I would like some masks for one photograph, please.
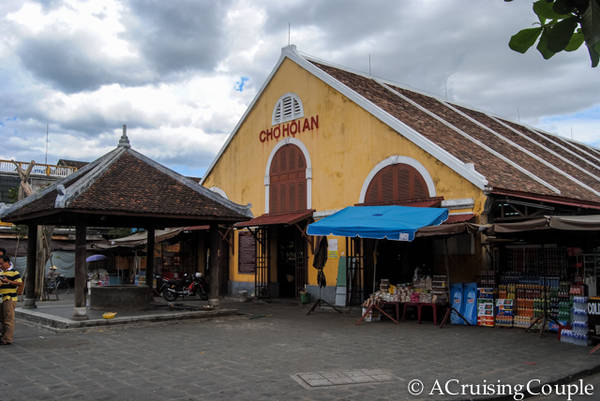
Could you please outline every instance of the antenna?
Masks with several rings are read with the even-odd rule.
[[[573,132],[573,127],[571,127],[571,139],[573,140],[574,139]]]
[[[288,46],[290,46],[291,42],[291,25],[288,21]]]
[[[368,57],[368,66],[369,76],[371,76],[371,54],[369,54]]]
[[[445,81],[445,99],[448,100],[448,76]]]
[[[517,112],[517,120],[520,124],[521,121],[520,120],[520,113],[519,108],[518,106],[516,110]]]
[[[45,155],[45,163],[47,166],[48,162],[48,148],[49,138],[48,127],[48,123],[47,121],[46,128],[46,138]]]

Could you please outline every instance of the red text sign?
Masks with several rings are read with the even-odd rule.
[[[303,133],[306,131],[312,131],[319,128],[319,122],[318,115],[300,119],[280,124],[271,128],[265,130],[261,130],[259,134],[259,139],[262,143],[272,140],[278,140],[282,138],[291,136],[294,137],[298,134]]]

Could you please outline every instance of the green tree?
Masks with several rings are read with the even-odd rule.
[[[524,53],[537,42],[537,49],[545,59],[549,59],[555,54],[562,51],[573,51],[577,49],[585,42],[588,49],[592,67],[596,67],[600,59],[600,0],[538,0],[533,3],[533,10],[539,21],[535,23],[538,27],[524,29],[512,36],[509,42],[509,47],[517,52]],[[508,2],[513,0],[504,0]]]

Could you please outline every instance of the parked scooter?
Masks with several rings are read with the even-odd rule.
[[[173,302],[180,296],[193,296],[197,295],[204,300],[208,299],[208,285],[202,273],[196,272],[191,279],[186,273],[183,279],[177,280],[171,280],[165,281],[166,285],[163,287],[162,294],[163,298],[169,302]]]
[[[158,274],[154,274],[154,278],[156,282],[156,286],[154,289],[154,295],[157,296],[161,296],[163,291],[168,287],[169,280],[165,280],[162,276]]]

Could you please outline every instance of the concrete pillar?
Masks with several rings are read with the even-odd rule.
[[[37,274],[36,265],[37,237],[37,225],[33,224],[29,224],[28,227],[27,260],[25,287],[25,294],[23,307],[29,309],[36,308],[35,297],[35,283]]]
[[[210,227],[210,272],[209,295],[209,304],[215,306],[219,306],[220,271],[220,257],[219,252],[220,238],[217,224],[212,224]]]
[[[154,264],[155,239],[155,228],[147,228],[147,246],[146,269],[146,285],[151,289],[153,288]]]
[[[75,277],[74,292],[75,294],[73,320],[88,320],[86,302],[87,282],[86,249],[86,226],[76,225],[75,252]]]

